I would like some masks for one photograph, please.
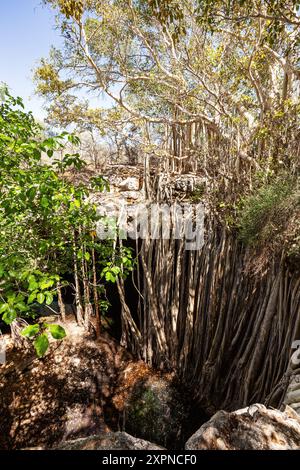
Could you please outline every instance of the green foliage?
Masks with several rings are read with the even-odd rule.
[[[54,165],[62,172],[66,170],[67,168],[72,167],[78,171],[82,169],[86,166],[86,162],[83,161],[80,156],[79,153],[69,154],[67,152],[61,160],[57,159],[53,160]],[[49,154],[48,152],[48,156],[50,156]]]
[[[118,275],[124,276],[129,270],[132,262],[129,251],[116,249],[112,240],[102,241],[96,239],[96,225],[99,219],[96,208],[88,202],[88,195],[93,190],[102,191],[109,188],[107,181],[101,177],[94,178],[90,185],[72,184],[65,180],[63,172],[67,169],[81,169],[84,164],[78,153],[72,154],[66,153],[61,161],[54,159],[47,165],[43,159],[45,153],[51,160],[57,150],[63,150],[68,142],[75,146],[80,143],[78,137],[64,132],[58,136],[42,138],[41,129],[35,122],[31,113],[24,113],[22,100],[11,96],[7,89],[3,89],[0,107],[0,296],[0,314],[4,322],[10,324],[18,317],[29,319],[37,317],[34,304],[51,305],[57,294],[57,285],[64,285],[64,275],[73,275],[74,265],[74,255],[79,261],[84,260],[84,271],[78,271],[82,281],[93,276],[91,263],[97,262],[100,269],[109,268],[112,276],[106,275],[106,280],[115,282]],[[35,347],[40,357],[48,348],[47,331],[56,339],[61,339],[66,335],[61,326],[45,324],[35,339]],[[31,337],[37,334],[35,325],[25,333]],[[93,258],[92,253],[96,253],[97,261]],[[103,294],[99,286],[99,294]],[[103,300],[100,295],[99,304]]]
[[[162,25],[165,30],[166,27],[171,28],[172,36],[175,41],[182,35],[186,34],[186,27],[184,19],[184,8],[181,1],[175,0],[165,0],[161,1],[155,0],[147,0],[144,2],[140,2],[141,4],[150,16],[154,15],[157,19]],[[145,9],[146,4],[149,8]]]
[[[300,4],[299,0],[288,0],[262,1],[258,3],[244,0],[205,0],[198,0],[193,3],[194,9],[193,14],[196,16],[199,23],[210,32],[214,31],[224,23],[224,19],[227,19],[239,26],[242,24],[249,25],[251,19],[255,21],[259,18],[263,18],[268,19],[268,27],[264,39],[268,41],[271,46],[280,41],[280,39],[284,33],[286,23],[292,25],[299,17],[299,12]],[[186,30],[184,22],[184,15],[183,2],[179,2],[175,0],[143,0],[140,4],[147,4],[152,14],[164,25],[170,27],[173,23],[175,26],[174,37],[177,39],[179,35],[186,34]]]
[[[43,357],[48,349],[49,345],[49,341],[46,333],[43,333],[38,336],[37,337],[34,342],[34,346],[38,357]]]
[[[280,249],[287,247],[296,243],[296,239],[297,227],[294,225],[297,219],[296,215],[299,211],[300,198],[296,179],[285,175],[259,188],[256,193],[244,199],[240,208],[238,220],[240,238],[246,245],[255,246],[270,246],[280,242]]]
[[[201,201],[205,193],[206,189],[205,183],[203,183],[195,186],[195,187],[191,193],[190,196],[191,201],[195,203]]]
[[[63,339],[66,335],[66,333],[63,327],[59,325],[51,324],[48,325],[48,326],[50,334],[51,334],[54,339],[58,340]]]
[[[76,21],[80,21],[81,18],[84,10],[84,4],[83,0],[58,0],[58,6],[59,6],[62,13],[68,18],[69,18],[73,17]]]
[[[58,22],[66,42],[61,51],[51,50],[49,60],[42,62],[36,76],[38,91],[50,101],[49,120],[56,125],[74,124],[82,129],[90,126],[102,133],[113,135],[115,144],[134,141],[141,152],[166,158],[166,152],[172,154],[177,139],[184,140],[184,148],[191,153],[191,159],[206,166],[204,173],[212,183],[207,185],[208,191],[221,183],[223,193],[233,185],[236,193],[241,189],[235,186],[235,176],[241,186],[250,183],[252,171],[259,166],[268,172],[268,158],[273,158],[270,171],[278,172],[291,167],[296,155],[299,120],[299,106],[295,86],[299,76],[299,1],[288,0],[251,2],[244,0],[231,1],[227,0],[182,1],[178,0],[104,0],[97,2],[87,0],[78,6],[79,14],[75,19],[75,2],[46,0],[61,11]],[[84,89],[96,95],[100,89],[107,94],[113,103],[110,109],[89,109],[88,103],[76,98],[75,92]],[[186,133],[185,125],[196,121],[203,123],[203,129],[197,129],[195,139]],[[245,168],[242,160],[255,161],[251,168]],[[116,83],[123,83],[124,87],[118,92]],[[149,136],[146,123],[151,123],[151,132]],[[71,84],[63,79],[72,76]],[[167,126],[175,126],[171,134]],[[188,166],[188,159],[183,161],[183,166]],[[245,170],[245,177],[237,174]]]
[[[29,326],[22,330],[21,334],[25,337],[27,337],[33,340],[34,347],[36,351],[38,357],[43,357],[48,350],[49,346],[48,331],[55,340],[61,340],[66,337],[66,333],[64,328],[60,325],[54,324],[49,324],[43,323],[45,324],[34,324]]]
[[[132,270],[135,263],[133,259],[132,253],[132,249],[127,247],[122,246],[114,258],[111,262],[104,261],[104,266],[105,266],[102,270],[101,275],[106,281],[110,282],[115,283],[118,277],[124,278],[125,279]]]
[[[35,325],[30,325],[23,330],[22,330],[21,334],[26,337],[26,336],[30,338],[31,338],[35,336],[39,333],[40,329],[40,325],[38,324],[33,324]]]

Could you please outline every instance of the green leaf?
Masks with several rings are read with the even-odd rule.
[[[49,292],[47,292],[45,293],[46,299],[46,304],[49,305],[53,302],[53,294]]]
[[[107,281],[114,282],[116,281],[116,277],[110,272],[109,271],[105,273],[105,278]]]
[[[41,200],[41,206],[44,208],[48,208],[49,206],[49,201],[47,197],[45,196],[43,196]]]
[[[37,324],[33,324],[35,325],[30,325],[21,331],[22,336],[28,336],[30,338],[36,335],[40,330],[40,326]]]
[[[29,295],[27,303],[30,304],[36,299],[36,292],[33,292]]]
[[[36,282],[36,279],[34,275],[32,274],[28,276],[28,281],[29,283],[33,283]]]
[[[2,318],[5,323],[9,325],[10,324],[16,319],[17,315],[15,309],[11,307],[8,307],[8,308],[3,315]]]
[[[19,273],[17,273],[17,272],[13,270],[9,270],[9,271],[8,273],[11,278],[18,278]]]
[[[37,188],[35,187],[31,187],[27,192],[27,197],[32,201],[33,201],[37,193]]]
[[[27,307],[23,302],[19,302],[15,305],[15,309],[16,308],[22,312],[23,312],[27,311]]]
[[[16,300],[16,294],[12,292],[11,291],[8,295],[7,293],[7,300],[9,305],[13,306],[15,304]]]
[[[50,279],[49,279],[42,281],[40,284],[40,288],[43,289],[48,289],[48,288],[53,286],[54,282],[54,280]]]
[[[115,266],[116,267],[112,267],[111,270],[115,275],[118,275],[120,273],[121,269],[119,267]]]
[[[45,295],[43,293],[39,293],[37,296],[37,300],[39,304],[43,304],[45,300]]]
[[[37,289],[39,288],[37,287],[39,287],[37,282],[35,281],[31,282],[30,281],[28,288],[29,291],[33,291]]]
[[[49,325],[48,324],[49,330],[53,338],[57,340],[62,339],[65,337],[66,337],[66,333],[63,327],[59,325],[53,324]]]
[[[1,303],[0,310],[0,314],[1,314],[7,310],[9,306],[7,303],[3,303],[2,305]]]
[[[90,261],[91,257],[91,256],[89,252],[86,252],[84,256],[86,260],[86,261]]]
[[[38,357],[43,357],[45,354],[49,346],[49,341],[47,335],[44,333],[37,337],[34,343],[34,346]]]

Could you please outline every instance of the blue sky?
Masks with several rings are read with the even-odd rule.
[[[1,9],[0,20],[0,82],[6,82],[14,95],[21,96],[24,100],[27,109],[32,110],[34,114],[38,119],[42,119],[45,114],[42,109],[43,104],[43,100],[34,95],[34,86],[32,82],[32,70],[38,62],[41,57],[46,57],[52,44],[58,46],[62,43],[58,31],[55,30],[55,14],[47,7],[43,6],[41,0],[1,0],[0,5]]]

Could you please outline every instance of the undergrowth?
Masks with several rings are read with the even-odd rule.
[[[238,217],[239,238],[245,245],[275,252],[284,250],[289,257],[296,258],[300,257],[300,201],[299,178],[282,175],[271,182],[257,189],[255,193],[243,199],[239,212]]]

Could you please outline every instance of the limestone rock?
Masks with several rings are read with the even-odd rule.
[[[300,418],[294,410],[287,405],[284,412],[272,409],[268,409],[263,405],[257,404],[235,412],[231,412],[219,411],[206,423],[186,442],[186,450],[277,450],[300,449]]]
[[[136,190],[133,190],[129,191],[124,191],[123,190],[122,195],[127,201],[136,201],[141,200],[141,192],[140,192]]]
[[[135,177],[129,177],[125,179],[118,183],[118,189],[121,191],[137,191],[141,188],[140,187],[139,179]]]
[[[147,441],[133,437],[125,432],[110,432],[99,435],[95,435],[80,439],[64,442],[56,448],[59,450],[164,450],[162,447]]]

